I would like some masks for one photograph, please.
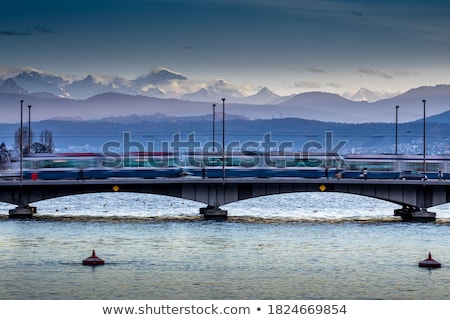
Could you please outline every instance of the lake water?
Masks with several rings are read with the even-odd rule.
[[[74,196],[37,202],[38,212],[32,220],[12,220],[6,215],[12,205],[0,204],[0,299],[117,299],[121,300],[148,299],[153,300],[180,299],[275,299],[450,299],[450,204],[430,209],[438,214],[436,223],[407,223],[392,215],[397,205],[365,197],[344,194],[302,193],[271,196],[243,201],[223,206],[229,213],[229,220],[224,222],[204,221],[197,210],[205,205],[189,201],[155,195],[110,193]],[[418,262],[426,258],[429,250],[443,268],[430,270],[418,267]],[[107,262],[104,266],[83,266],[81,262],[92,253],[92,249]]]

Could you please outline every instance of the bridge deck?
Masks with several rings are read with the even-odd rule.
[[[425,181],[415,180],[377,179],[330,179],[321,178],[316,179],[296,177],[260,178],[245,177],[241,178],[209,178],[203,179],[195,177],[181,177],[179,178],[157,178],[153,179],[131,178],[88,179],[84,180],[74,179],[42,180],[23,180],[21,183],[20,180],[0,180],[0,187],[5,186],[32,185],[36,186],[43,185],[73,185],[77,184],[108,185],[113,183],[128,184],[161,184],[196,183],[201,184],[218,183],[222,184],[237,183],[267,183],[271,184],[282,183],[294,183],[317,184],[321,184],[325,183],[330,184],[369,184],[392,185],[439,185],[450,186],[450,180],[438,181],[440,180],[430,179]]]
[[[205,178],[182,177],[180,178],[159,178],[153,179],[131,178],[119,178],[99,180],[42,180],[6,181],[0,180],[0,201],[20,205],[24,205],[42,200],[76,194],[103,192],[132,192],[158,194],[182,198],[197,201],[215,207],[245,199],[274,194],[300,192],[339,192],[367,196],[392,202],[401,205],[413,206],[419,208],[428,208],[433,206],[450,202],[450,181],[427,180],[427,181],[376,179],[339,179],[275,178]]]

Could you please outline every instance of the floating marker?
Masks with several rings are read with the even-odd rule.
[[[419,267],[435,268],[439,268],[441,267],[441,263],[438,262],[433,259],[432,260],[431,253],[429,252],[428,258],[418,263]]]
[[[91,266],[100,265],[104,265],[105,263],[106,262],[102,259],[96,256],[95,251],[94,249],[91,256],[83,260],[82,263],[84,265],[93,265]]]

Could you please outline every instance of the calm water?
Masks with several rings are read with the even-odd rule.
[[[229,222],[204,222],[197,213],[202,204],[160,196],[136,194],[103,194],[74,196],[35,203],[39,211],[33,220],[24,221],[9,220],[6,214],[11,205],[0,204],[0,299],[296,299],[450,299],[450,205],[433,208],[439,217],[437,223],[404,223],[392,215],[396,205],[364,197],[339,194],[308,193],[271,196],[239,202],[222,207],[229,210]],[[444,266],[440,269],[432,270],[418,268],[417,263],[426,258],[429,251]],[[80,262],[91,254],[92,248],[107,264],[95,267],[83,266]]]

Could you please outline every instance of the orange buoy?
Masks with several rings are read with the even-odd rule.
[[[100,265],[104,265],[105,263],[106,262],[102,259],[96,256],[95,251],[94,249],[91,256],[83,260],[82,263],[84,265],[93,265],[91,266]]]
[[[432,260],[431,253],[429,252],[428,258],[418,263],[419,267],[435,268],[439,268],[441,267],[441,263],[438,262],[433,259]]]

